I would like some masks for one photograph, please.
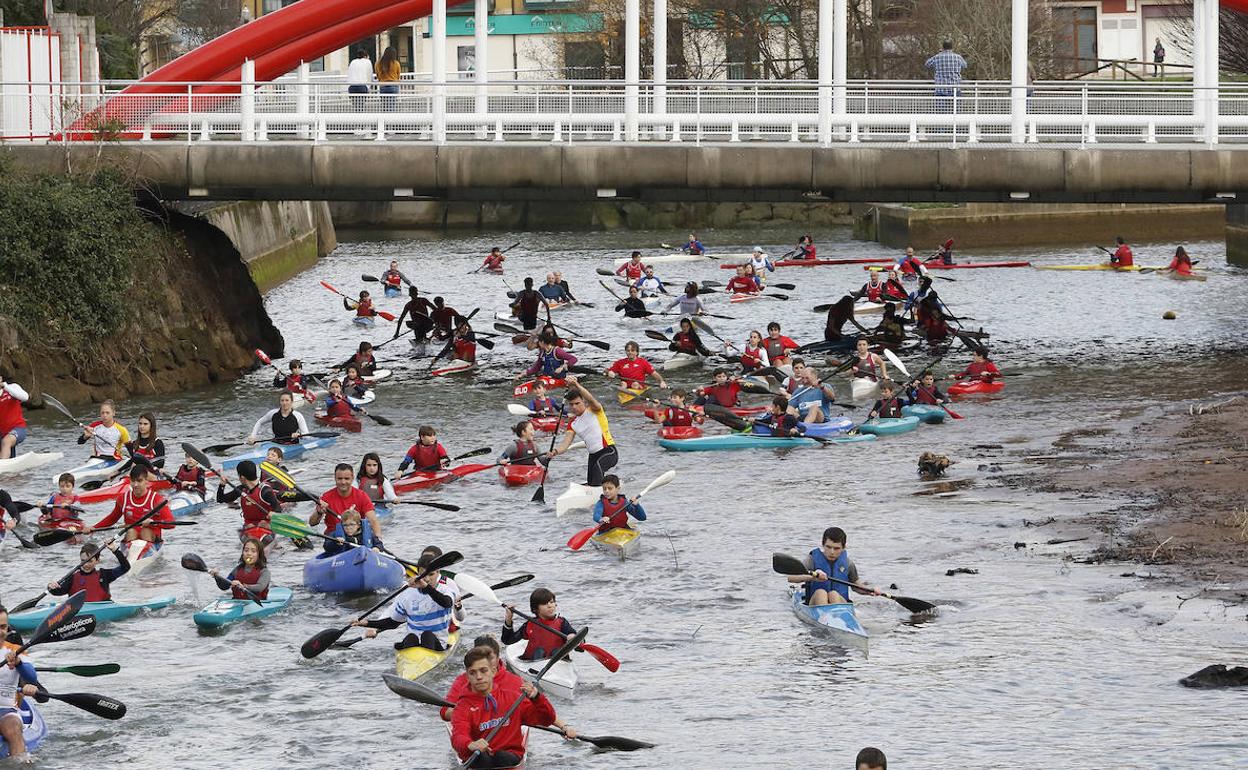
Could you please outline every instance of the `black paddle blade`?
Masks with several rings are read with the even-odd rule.
[[[36,532],[33,537],[35,544],[41,547],[45,547],[55,545],[69,540],[79,534],[70,530],[52,529],[54,530],[41,530]],[[15,607],[13,611],[17,611]]]
[[[378,278],[374,276],[366,274],[362,274],[360,277],[361,281],[366,282],[381,282]]]
[[[227,443],[211,445],[204,447],[204,452],[214,454],[219,454],[236,447],[244,445],[247,442],[236,442],[232,443]],[[206,467],[212,467],[210,460],[209,463]]]
[[[668,342],[672,341],[665,335],[658,331],[646,329],[643,333],[648,337],[657,341]]]
[[[350,626],[339,628],[327,629],[320,632],[303,643],[300,649],[301,655],[306,659],[311,659],[316,657],[334,644],[346,631]]]
[[[183,568],[194,571],[203,572],[207,572],[208,569],[202,557],[194,553],[184,553],[181,558],[180,563]]]
[[[771,390],[766,384],[760,381],[747,378],[743,378],[737,381],[742,391],[753,394],[770,394]]]
[[[76,617],[50,633],[44,641],[46,643],[77,640],[91,635],[97,627],[97,618],[93,615]]]
[[[483,447],[481,448],[475,449],[452,458],[453,461],[457,461],[483,455],[490,454],[493,450],[489,447]]]
[[[434,706],[454,708],[454,705],[437,694],[416,682],[407,680],[393,674],[383,674],[382,678],[388,688],[393,692],[401,697]]]
[[[232,586],[231,582],[227,579],[219,575],[214,575],[214,580],[217,586],[222,590],[229,590]]]
[[[611,348],[611,344],[603,341],[583,339],[578,341],[605,351],[609,351]]]
[[[459,551],[450,551],[434,559],[428,566],[424,574],[441,570],[459,563],[464,557]]]
[[[45,592],[32,599],[28,599],[9,609],[9,614],[19,613],[31,609],[37,605],[39,601],[47,595]]]
[[[522,574],[508,579],[492,585],[491,588],[494,590],[517,586],[532,581],[535,576],[531,574]]]
[[[71,621],[81,609],[86,600],[86,590],[79,590],[58,605],[40,622],[30,640],[19,649],[19,653],[32,646],[45,642],[51,633]]]
[[[596,747],[608,750],[625,751],[632,751],[655,747],[655,744],[618,736],[587,736],[578,734],[578,739],[590,743]]]
[[[365,639],[361,636],[351,639],[338,641],[331,645],[333,649],[348,649]]]
[[[810,572],[800,560],[787,554],[777,553],[773,553],[772,560],[772,569],[777,573],[787,575],[806,575]]]
[[[613,276],[614,272],[606,268],[599,267],[594,270],[598,275],[607,276]]]
[[[194,458],[198,464],[202,466],[206,469],[212,468],[212,463],[205,453],[193,445],[185,442],[180,445],[184,452]]]
[[[544,485],[540,485],[531,498],[531,502],[544,503],[545,499],[544,489]]]
[[[931,612],[937,609],[936,605],[916,598],[892,595],[886,595],[913,614],[921,614]]]
[[[58,695],[44,692],[42,696],[63,702],[102,718],[113,720],[124,718],[127,709],[124,703],[109,697],[90,693],[70,693]]]
[[[568,656],[583,643],[588,634],[589,630],[589,626],[583,626],[577,633],[567,639],[564,643],[551,657],[535,678],[535,682],[540,680],[555,664]]]
[[[450,504],[422,501],[408,501],[413,504],[420,505],[450,512],[457,512],[461,510],[460,506]]]
[[[101,664],[70,665],[50,667],[36,667],[36,671],[45,672],[67,673],[82,677],[95,677],[115,674],[121,671],[121,665],[114,663]]]
[[[733,413],[728,409],[713,403],[709,403],[704,406],[706,416],[734,430],[743,430],[750,427],[750,423],[741,417]]]
[[[106,483],[110,483],[111,479],[101,479],[99,480],[93,480],[85,482],[81,485],[81,489],[85,491],[93,491],[99,489]]]
[[[368,414],[370,415],[366,415],[375,422],[381,425],[386,426],[391,426],[395,423],[388,418],[376,415]]]

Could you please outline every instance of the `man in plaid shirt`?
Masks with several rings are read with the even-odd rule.
[[[952,50],[953,46],[951,41],[944,41],[942,45],[942,51],[929,58],[925,64],[926,68],[933,71],[936,88],[934,93],[938,96],[954,96],[956,91],[954,87],[961,83],[961,73],[967,66],[967,62],[963,57]]]

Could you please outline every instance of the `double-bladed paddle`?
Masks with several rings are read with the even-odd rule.
[[[334,293],[342,297],[349,303],[353,303],[358,308],[359,302],[357,299],[350,297],[326,281],[321,280],[320,285]],[[384,311],[374,310],[374,314],[389,322],[395,321],[396,317],[391,313]]]
[[[549,461],[544,465],[538,487],[531,499],[531,502],[544,503],[545,499],[544,485],[547,478],[549,467]],[[550,445],[546,453],[547,456],[554,450],[566,412],[566,407],[561,407],[551,439]]]
[[[799,576],[814,575],[798,558],[775,552],[772,557],[773,571],[786,575]],[[890,594],[882,591],[878,595],[894,601],[902,606],[910,612],[916,614],[926,613],[938,609],[936,605],[920,599]],[[862,586],[846,581],[830,577],[826,578],[831,582],[854,588],[862,588]]]
[[[233,448],[252,444],[253,442],[244,441],[238,442],[210,445],[203,448],[204,452],[219,454]],[[315,431],[299,435],[299,439],[308,438],[328,438],[337,436],[342,434],[331,431]],[[253,443],[276,442],[285,441],[277,437],[269,437],[267,438],[258,440]],[[295,441],[292,445],[299,442]]]
[[[455,340],[455,330],[452,329],[445,346],[430,360],[429,371],[432,371],[437,361],[453,349]],[[473,318],[480,311],[479,307],[471,311],[460,326],[470,323]]]
[[[458,455],[448,459],[452,462],[492,453],[491,447],[481,447]],[[415,468],[410,472],[399,477],[399,479],[409,478],[421,472],[435,472],[443,469],[439,467],[425,467],[421,468]],[[454,468],[449,469],[453,472]]]
[[[52,529],[35,532],[34,541],[36,545],[43,547],[59,544],[81,534],[71,530]],[[162,522],[165,527],[174,527],[197,526],[199,522],[192,520]],[[93,530],[93,532],[100,532],[129,529],[127,527],[107,527]]]
[[[120,665],[115,663],[107,663],[105,664],[91,664],[48,666],[36,666],[35,670],[39,672],[64,673],[82,677],[98,677],[118,673],[121,669]]]
[[[580,550],[601,528],[601,524],[597,523],[576,533],[567,541],[568,547],[574,551]],[[671,482],[676,476],[676,470],[669,470],[657,477],[639,493],[631,499],[630,503],[636,503],[640,498],[653,489],[663,486]]]
[[[715,339],[719,341],[728,349],[737,350],[736,346],[721,337],[712,329],[708,323],[696,316],[692,316],[690,319],[691,324],[709,334]]]
[[[333,628],[324,630],[305,641],[300,650],[302,656],[307,659],[315,658],[335,643],[352,627],[352,622],[340,628]],[[462,554],[456,551],[450,551],[432,560],[427,568],[421,570],[412,578],[412,582],[420,579],[432,572],[454,565],[463,559]],[[355,618],[361,621],[391,601],[408,588],[407,582]]]
[[[203,559],[195,553],[185,553],[181,558],[180,563],[182,567],[188,570],[205,573],[209,573],[209,569]],[[212,575],[218,587],[223,591],[230,590],[234,587],[230,580],[220,575]],[[258,605],[263,606],[263,602],[255,592],[244,586],[241,589],[253,601]]]
[[[514,248],[520,245],[520,242],[517,242],[506,248],[500,251],[501,254],[505,254]],[[484,268],[486,263],[483,261],[482,265],[477,268],[469,273],[469,275],[475,274]]]
[[[891,349],[885,348],[884,355],[905,377],[909,378],[912,376],[904,363]],[[960,414],[956,413],[943,404],[939,404],[943,409],[947,413],[954,419],[964,419]]]

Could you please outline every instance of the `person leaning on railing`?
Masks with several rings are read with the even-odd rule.
[[[397,96],[400,90],[401,68],[396,49],[392,46],[386,48],[375,69],[376,78],[379,84],[379,91],[383,96],[383,109],[387,111],[394,111],[396,107]]]
[[[348,93],[350,97],[353,109],[358,112],[366,109],[367,96],[370,92],[373,78],[373,66],[369,55],[365,49],[357,48],[347,70]]]

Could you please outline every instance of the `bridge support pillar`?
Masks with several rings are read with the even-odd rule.
[[[297,81],[295,99],[295,109],[301,120],[296,130],[297,137],[302,140],[306,140],[310,134],[308,122],[310,118],[310,66],[305,62],[301,62],[297,70]]]
[[[475,110],[480,128],[476,132],[479,139],[484,136],[484,120],[488,110],[488,12],[491,0],[476,0],[474,12],[474,54]]]
[[[833,37],[834,15],[833,8],[834,0],[818,0],[818,40],[817,47],[818,87],[818,141],[821,146],[828,146],[831,142],[831,133],[833,98],[832,86],[833,74]]]
[[[834,7],[833,28],[833,66],[832,77],[834,85],[832,110],[835,117],[842,122],[847,112],[847,70],[848,48],[847,23],[847,0],[833,0]],[[837,128],[837,137],[844,137],[844,126]]]
[[[1028,49],[1029,31],[1029,0],[1012,0],[1011,37],[1012,41],[1011,78],[1011,142],[1020,144],[1026,141],[1027,93],[1029,53]]]
[[[1244,267],[1248,267],[1248,205],[1240,204],[1227,204],[1225,208],[1225,239],[1227,260],[1228,264]]]
[[[240,97],[240,132],[242,141],[255,141],[255,64],[253,60],[246,60],[242,63],[240,78],[241,82]]]
[[[434,0],[433,4],[432,25],[431,68],[433,116],[433,141],[437,144],[444,144],[446,140],[446,39],[447,9],[446,0]]]
[[[626,0],[625,7],[625,141],[634,142],[638,140],[638,123],[640,76],[640,0]]]
[[[652,113],[657,116],[666,115],[667,49],[667,0],[654,0],[653,13],[653,68],[652,76],[653,82],[653,96]],[[666,128],[660,124],[657,128],[658,138],[663,139],[666,134]]]

